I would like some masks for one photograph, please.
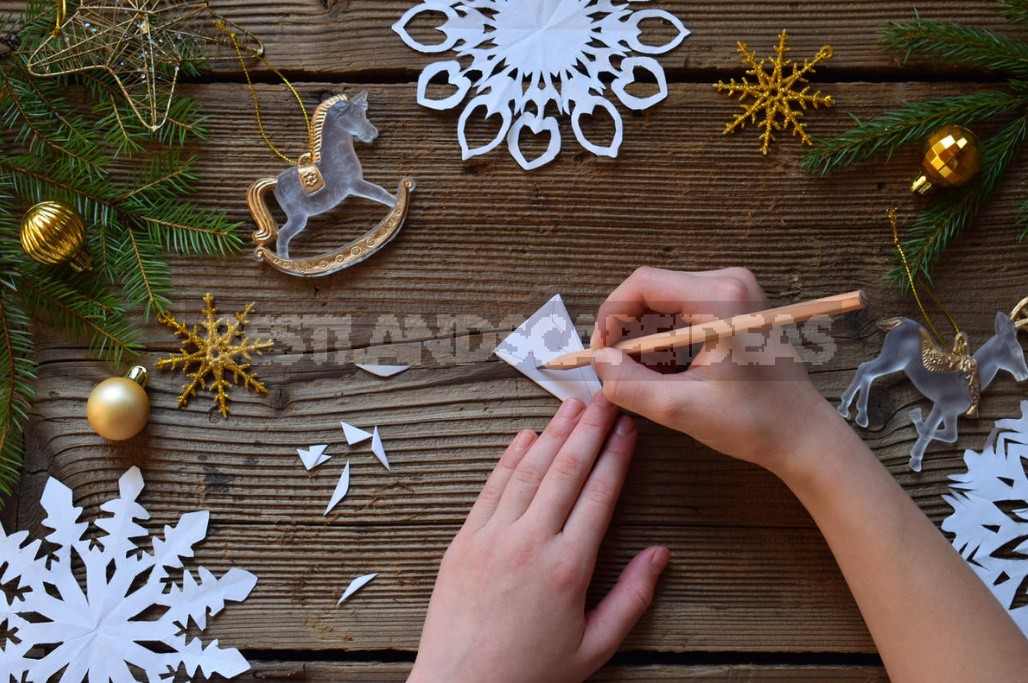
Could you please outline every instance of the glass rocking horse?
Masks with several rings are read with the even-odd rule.
[[[367,119],[367,92],[361,92],[351,97],[344,94],[336,95],[321,103],[315,111],[311,123],[314,143],[313,154],[302,156],[298,165],[282,172],[277,177],[258,180],[248,189],[247,202],[258,229],[252,236],[256,243],[255,258],[285,273],[307,277],[325,276],[364,261],[396,237],[403,225],[409,208],[409,196],[416,185],[411,177],[401,179],[396,197],[380,186],[364,180],[362,167],[354,148],[354,138],[369,144],[377,137],[378,131]],[[308,258],[289,258],[289,242],[305,228],[309,218],[334,209],[349,196],[362,197],[389,207],[390,212],[380,223],[362,236],[331,252]],[[272,191],[287,220],[280,228],[267,205],[266,195]],[[274,241],[275,249],[268,247]]]
[[[887,333],[878,357],[859,366],[851,383],[843,394],[838,410],[843,417],[849,418],[851,405],[856,402],[856,423],[865,428],[868,424],[868,401],[871,384],[879,377],[902,370],[919,391],[933,402],[933,407],[925,419],[920,408],[911,409],[910,415],[918,434],[909,462],[910,469],[920,472],[923,455],[931,440],[954,444],[958,436],[957,423],[961,413],[976,418],[981,392],[986,389],[1000,370],[1008,372],[1018,381],[1028,380],[1028,368],[1023,350],[1017,338],[1018,329],[1028,329],[1028,297],[1019,303],[1010,316],[998,311],[995,320],[995,334],[972,354],[953,352],[939,347],[920,324],[909,318],[894,318],[878,323]]]

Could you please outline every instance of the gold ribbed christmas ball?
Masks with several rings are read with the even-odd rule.
[[[147,371],[141,366],[134,366],[125,377],[113,377],[103,381],[94,388],[87,401],[86,411],[88,420],[94,431],[104,438],[114,441],[129,439],[139,433],[147,423],[150,412],[150,401],[145,387],[147,380]]]
[[[948,125],[940,128],[933,132],[926,141],[922,165],[923,174],[913,184],[910,191],[924,194],[934,186],[945,187],[956,187],[966,184],[976,176],[981,166],[982,146],[976,135],[968,129],[960,126]]]
[[[46,265],[56,265],[67,263],[78,272],[89,269],[91,265],[90,257],[85,249],[86,230],[83,219],[72,207],[58,201],[45,201],[32,206],[26,213],[21,222],[20,239],[22,247],[27,254],[36,261]]]

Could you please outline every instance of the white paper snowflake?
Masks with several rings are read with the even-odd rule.
[[[665,53],[679,45],[689,32],[678,18],[664,10],[638,9],[617,0],[424,0],[406,12],[392,27],[409,47],[427,53],[456,52],[457,59],[434,62],[423,70],[418,83],[418,103],[436,110],[457,108],[473,88],[475,96],[466,104],[459,119],[457,134],[465,159],[491,151],[506,138],[511,155],[528,171],[554,160],[562,143],[555,113],[568,114],[578,143],[594,154],[615,157],[622,141],[623,121],[615,106],[606,97],[607,84],[624,106],[643,111],[664,99],[668,92],[662,65],[648,55]],[[499,114],[501,126],[492,141],[473,149],[468,146],[466,126],[474,111],[484,109],[485,119]],[[427,45],[413,38],[406,28],[421,13],[442,14],[446,20],[437,28],[444,36],[441,42]],[[598,107],[609,116],[615,129],[608,145],[591,142],[582,131],[582,117],[593,116]],[[641,21],[658,19],[670,25],[675,35],[664,44],[643,43]],[[525,128],[537,135],[549,134],[547,150],[533,160],[527,160],[519,145]],[[643,98],[627,92],[641,71],[656,83],[658,91]],[[440,99],[428,97],[428,84],[442,74],[455,91]]]
[[[220,648],[216,639],[206,647],[198,637],[188,640],[185,631],[191,620],[200,631],[205,630],[208,618],[223,610],[226,601],[241,601],[248,596],[258,579],[251,572],[233,568],[219,579],[201,566],[198,583],[189,570],[183,570],[180,586],[169,578],[169,571],[183,568],[183,558],[193,557],[193,547],[206,536],[209,512],[194,512],[183,515],[175,526],[165,526],[163,538],[153,537],[151,552],[137,547],[136,539],[147,536],[147,530],[135,522],[150,516],[136,500],[144,485],[139,468],[132,467],[119,480],[120,497],[106,502],[100,509],[110,514],[93,523],[100,534],[86,534],[90,524],[78,521],[83,508],[73,506],[71,490],[53,478],[48,481],[40,502],[48,514],[43,524],[54,531],[45,539],[56,546],[51,554],[40,555],[41,541],[28,541],[28,532],[8,534],[0,526],[0,634],[7,633],[6,642],[0,641],[0,681],[47,681],[64,668],[60,683],[103,682],[126,683],[137,680],[132,669],[142,672],[149,683],[168,680],[181,668],[191,677],[200,668],[205,678],[217,673],[230,678],[248,670],[250,666],[238,650]],[[78,564],[84,568],[85,586],[81,586],[72,573]]]
[[[1025,471],[1028,466],[1028,400],[1021,403],[1022,418],[998,421],[982,452],[966,450],[964,460],[968,468],[966,473],[951,477],[953,494],[943,497],[953,509],[953,513],[943,521],[942,529],[955,535],[952,543],[1018,624],[1024,633],[1028,636],[1028,605],[1024,602],[1028,594],[1028,478]]]

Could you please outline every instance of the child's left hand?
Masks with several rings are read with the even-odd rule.
[[[586,593],[593,573],[599,547],[611,519],[635,445],[636,431],[629,417],[617,417],[617,408],[598,394],[587,409],[575,398],[565,402],[540,437],[529,431],[520,433],[502,456],[464,524],[444,556],[430,604],[411,681],[534,681],[582,681],[607,661],[650,604],[655,584],[669,558],[666,548],[648,547],[631,561],[610,593],[593,610],[586,612]]]

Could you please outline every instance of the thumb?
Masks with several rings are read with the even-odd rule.
[[[650,369],[637,362],[622,351],[609,347],[598,351],[594,358],[593,368],[603,383],[603,395],[610,402],[628,411],[646,416],[653,412],[656,402],[661,399],[660,385],[650,383],[659,382],[666,377]]]
[[[623,570],[616,584],[607,595],[587,616],[581,651],[587,661],[598,669],[610,658],[650,605],[656,583],[671,557],[667,548],[656,546],[647,549],[638,554]]]

